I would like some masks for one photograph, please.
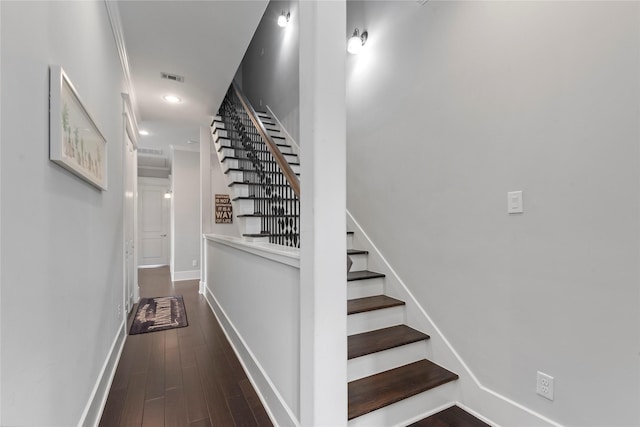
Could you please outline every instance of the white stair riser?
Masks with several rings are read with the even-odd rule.
[[[354,238],[353,234],[347,234],[347,249],[354,249],[353,246],[353,242]]]
[[[369,427],[392,426],[404,426],[426,416],[433,414],[436,409],[441,409],[447,406],[452,406],[457,394],[458,386],[456,381],[453,381],[416,395],[393,404],[356,418],[348,422],[348,427]]]
[[[238,215],[247,214],[251,214],[255,213],[254,210],[254,200],[240,199],[242,200],[237,200],[233,202],[234,209],[234,213]]]
[[[247,197],[249,194],[249,187],[248,185],[240,184],[234,184],[233,186],[229,187],[233,193],[233,197],[231,198],[240,197]]]
[[[287,145],[287,146],[278,145],[278,147],[281,153],[286,154],[293,154],[293,151],[291,147]],[[281,144],[279,143],[283,143],[284,142],[280,140],[276,140],[276,143]]]
[[[245,173],[244,171],[230,171],[225,175],[227,175],[229,182],[234,181],[245,182],[245,174],[246,176],[246,180],[253,182],[258,179],[259,175],[253,172],[249,172]],[[277,179],[277,174],[267,174],[267,176],[271,176]],[[282,177],[282,182],[284,182],[284,177]]]
[[[215,127],[214,131],[213,132],[214,141],[219,142],[217,141],[219,138],[223,138],[228,137],[228,131],[225,129],[221,127]]]
[[[348,360],[348,381],[352,381],[358,379],[421,360],[425,358],[427,349],[427,341],[422,341],[413,343],[390,349]]]
[[[348,335],[351,335],[397,325],[404,323],[405,318],[404,309],[404,305],[395,307],[348,315],[347,324],[347,331]]]
[[[372,296],[384,294],[384,278],[375,278],[371,279],[350,281],[347,282],[347,298],[351,299],[368,297]]]
[[[243,234],[257,234],[261,232],[261,217],[238,217],[237,220],[239,221],[240,229]]]
[[[236,159],[224,159],[226,160],[222,163],[223,165],[223,172],[226,172],[228,169],[239,168],[240,162]],[[290,165],[294,173],[300,173],[300,165]],[[247,164],[244,161],[243,164]]]
[[[227,156],[236,157],[235,150],[228,145],[230,145],[229,140],[221,139],[221,143],[217,147],[216,149],[220,149],[220,147],[223,147],[220,153],[222,158]],[[297,155],[293,154],[289,154],[283,153],[284,158],[288,162],[292,162],[299,163]]]
[[[367,270],[367,254],[351,254],[353,255],[349,255],[353,263],[353,264],[350,271],[358,271]]]
[[[220,150],[221,147],[230,147],[230,140],[225,138],[216,138],[214,135],[214,143],[215,149],[216,151]]]
[[[221,148],[223,149],[219,151],[220,158],[228,157],[229,156],[234,157],[235,155],[235,150],[231,148]]]

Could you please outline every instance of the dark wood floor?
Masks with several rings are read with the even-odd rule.
[[[271,421],[204,298],[198,294],[198,281],[171,282],[168,267],[140,270],[139,281],[142,298],[179,294],[183,295],[189,324],[188,327],[144,334],[128,336],[113,382],[100,423],[100,427],[139,427],[183,426],[194,427],[221,426],[272,426]]]

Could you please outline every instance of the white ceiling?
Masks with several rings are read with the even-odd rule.
[[[118,4],[135,95],[140,128],[149,130],[150,136],[140,136],[138,142],[140,147],[164,148],[167,153],[169,145],[188,145],[187,140],[199,140],[199,126],[210,124],[241,61],[269,0],[224,0],[174,1],[152,0],[136,1],[120,0]],[[178,104],[168,104],[161,98],[168,93],[179,96],[183,101]],[[161,72],[183,76],[184,83],[161,79]]]

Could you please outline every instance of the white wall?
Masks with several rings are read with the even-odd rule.
[[[299,296],[300,292],[299,257],[295,255],[280,257],[270,252],[268,247],[278,247],[270,244],[257,245],[245,244],[241,239],[226,237],[214,241],[215,236],[207,240],[206,297],[220,320],[248,374],[262,397],[276,425],[287,426],[299,425],[300,411],[300,323]],[[280,258],[286,261],[276,261],[266,257]]]
[[[123,302],[123,243],[122,92],[124,88],[120,65],[104,2],[19,2],[1,1],[1,132],[2,148],[0,192],[2,196],[1,229],[2,297],[1,316],[2,368],[2,425],[50,425],[69,426],[78,424],[122,321],[116,307]],[[50,64],[62,65],[107,141],[109,191],[102,192],[48,160],[49,155],[48,78]]]
[[[171,259],[171,268],[172,280],[188,280],[200,278],[201,219],[200,214],[200,187],[199,152],[188,150],[178,147],[172,147],[172,171],[171,182],[172,188],[171,211],[171,234],[172,238]],[[193,260],[196,260],[197,265],[193,266]]]
[[[299,61],[298,38],[299,19],[298,10],[298,1],[271,1],[268,6],[249,46],[241,65],[243,91],[247,96],[256,110],[263,111],[269,106],[293,138],[299,142]],[[282,11],[289,11],[291,15],[288,25],[282,28],[277,25],[277,20]]]
[[[565,425],[640,425],[639,318],[639,185],[640,5],[636,2],[484,2],[429,2],[423,7],[414,2],[348,2],[348,29],[369,30],[369,39],[362,54],[347,59],[348,141],[348,208],[454,346],[484,386]],[[555,400],[551,402],[534,394],[537,369],[555,377]],[[506,215],[506,192],[524,190],[524,214]]]

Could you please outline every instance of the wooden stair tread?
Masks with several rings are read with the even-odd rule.
[[[409,327],[405,325],[399,325],[353,335],[348,337],[348,359],[352,359],[358,357],[416,342],[426,340],[430,338],[428,335]]]
[[[298,213],[297,215],[291,214],[284,214],[280,215],[268,214],[254,213],[252,214],[241,214],[236,216],[239,217],[257,217],[261,218],[263,217],[267,218],[294,217],[299,217]]]
[[[245,129],[244,133],[254,135],[261,135],[257,130],[247,129]],[[220,129],[234,134],[238,134],[238,135],[242,133],[236,129]],[[274,135],[270,135],[272,139],[285,140],[285,138],[281,136]],[[266,129],[269,130],[279,132],[279,130],[275,129]],[[256,142],[258,141],[253,141]]]
[[[260,153],[270,153],[269,149],[263,150],[249,150],[242,147],[236,146],[227,146],[221,145],[218,149],[217,151],[219,152],[226,148],[227,149],[229,149],[241,151],[254,151]],[[285,157],[286,155],[293,156],[297,156],[296,154],[292,153],[282,153]],[[277,146],[282,147],[288,147],[288,145],[276,144]]]
[[[353,249],[347,249],[347,255],[353,255],[368,254],[369,252],[365,250]]]
[[[449,408],[409,425],[409,427],[490,427],[490,425],[470,414],[457,406],[453,406]]]
[[[436,364],[425,359],[354,381],[348,383],[348,416],[349,420],[389,405],[457,379],[458,375]]]
[[[232,156],[224,156],[221,161],[221,162],[225,162],[227,159],[232,160],[245,160],[250,162],[251,160],[252,159]],[[276,161],[264,160],[260,161],[263,163],[277,163]],[[287,162],[291,165],[300,165],[300,163],[298,162]],[[231,147],[226,147],[229,148]]]
[[[386,276],[382,273],[374,272],[366,270],[361,270],[359,271],[353,271],[347,273],[347,281],[365,280],[375,278],[382,278]]]
[[[262,200],[272,201],[273,203],[277,203],[287,201],[289,201],[298,200],[293,198],[275,197],[266,197],[244,196],[238,196],[240,197],[236,197],[232,198],[232,201],[244,200],[257,201],[264,201]]]
[[[261,237],[287,237],[296,236],[300,234],[298,233],[288,233],[290,234],[276,233],[263,232],[261,233],[251,233],[243,234],[243,236],[248,237],[252,237],[256,238]]]
[[[347,301],[347,314],[354,314],[381,309],[405,305],[405,302],[383,295],[377,295],[368,297],[353,299]]]
[[[227,174],[232,171],[239,172],[250,172],[254,173],[275,174],[282,174],[282,172],[280,171],[260,171],[253,169],[233,168],[229,168],[223,173]],[[300,176],[300,175],[301,174],[296,172],[295,175]]]
[[[262,183],[250,182],[232,181],[227,187],[231,187],[235,185],[239,185],[260,186],[266,186],[285,187],[289,187],[289,185],[287,184],[276,184],[270,183],[272,184]]]

